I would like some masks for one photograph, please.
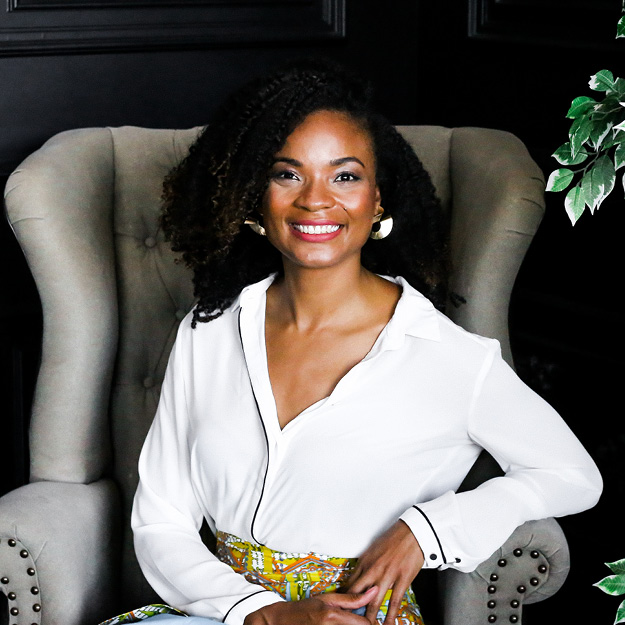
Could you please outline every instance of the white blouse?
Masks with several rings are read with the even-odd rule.
[[[265,343],[265,301],[273,276],[244,289],[228,310],[217,319],[192,329],[190,314],[181,323],[165,377],[157,413],[146,440],[139,463],[140,482],[135,498],[132,519],[137,557],[148,582],[166,602],[190,613],[240,625],[247,614],[282,598],[251,583],[219,561],[201,542],[198,532],[204,518],[213,531],[220,530],[283,552],[313,552],[340,557],[358,557],[375,538],[400,518],[409,525],[425,554],[425,567],[471,571],[502,545],[516,527],[528,520],[576,513],[596,504],[603,484],[594,462],[558,414],[522,382],[501,358],[498,341],[470,334],[454,324],[403,279],[395,280],[404,289],[394,314],[369,353],[342,378],[330,396],[310,406],[281,430],[269,379]],[[466,493],[454,493],[482,449],[488,449],[506,473]]]

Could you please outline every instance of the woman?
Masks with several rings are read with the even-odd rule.
[[[437,311],[446,300],[446,223],[429,179],[412,150],[388,122],[371,112],[369,90],[345,73],[314,63],[290,67],[245,89],[226,105],[166,182],[163,226],[174,248],[193,269],[198,304],[181,324],[164,382],[158,411],[143,450],[132,520],[137,556],[148,581],[165,601],[202,621],[250,625],[422,623],[409,585],[422,567],[474,570],[525,520],[573,513],[595,505],[602,483],[594,463],[556,413],[519,381],[501,359],[497,342],[466,333]],[[469,493],[454,493],[482,448],[488,449],[508,473]],[[197,532],[205,518],[217,538],[217,557],[205,548]],[[154,621],[179,618],[168,614]]]

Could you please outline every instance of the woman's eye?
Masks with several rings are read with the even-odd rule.
[[[281,170],[272,173],[271,178],[279,180],[295,180],[298,178],[294,172],[287,170]]]
[[[356,181],[360,179],[359,176],[358,176],[351,172],[342,172],[337,176],[335,180],[338,182],[349,182]]]

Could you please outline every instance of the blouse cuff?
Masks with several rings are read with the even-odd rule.
[[[284,600],[280,595],[270,590],[263,589],[253,593],[242,599],[231,608],[224,617],[223,622],[229,625],[242,625],[247,615],[261,608]]]
[[[437,568],[444,567],[448,564],[446,556],[441,543],[434,527],[424,512],[416,505],[410,508],[401,515],[400,519],[408,525],[419,544],[422,550],[424,557],[424,561],[423,568]]]

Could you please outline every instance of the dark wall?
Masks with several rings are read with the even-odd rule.
[[[355,67],[375,81],[382,110],[396,123],[430,123],[451,126],[469,125],[502,128],[518,134],[546,174],[556,165],[549,155],[565,140],[569,122],[563,118],[573,96],[588,95],[587,78],[602,68],[624,77],[625,41],[613,41],[620,0],[417,0],[325,2],[300,0],[229,2],[123,2],[116,0],[9,0],[9,11],[0,14],[0,185],[18,162],[55,132],[74,127],[132,124],[155,127],[188,127],[201,124],[230,90],[270,66],[294,55],[325,54]],[[564,212],[562,194],[548,194],[548,211],[515,287],[511,309],[511,332],[517,367],[522,377],[559,410],[601,467],[607,485],[602,500],[595,510],[562,520],[571,544],[573,570],[564,590],[547,602],[526,608],[526,624],[537,625],[580,616],[598,623],[612,621],[618,603],[591,586],[608,571],[602,563],[625,557],[625,540],[607,530],[617,520],[612,508],[625,494],[622,465],[625,433],[616,398],[619,346],[618,283],[614,284],[623,224],[622,196],[619,181],[614,196],[593,216],[585,215],[573,229]],[[18,248],[5,224],[0,229],[0,494],[26,480],[24,446],[27,409],[37,364],[41,317],[36,292]]]

